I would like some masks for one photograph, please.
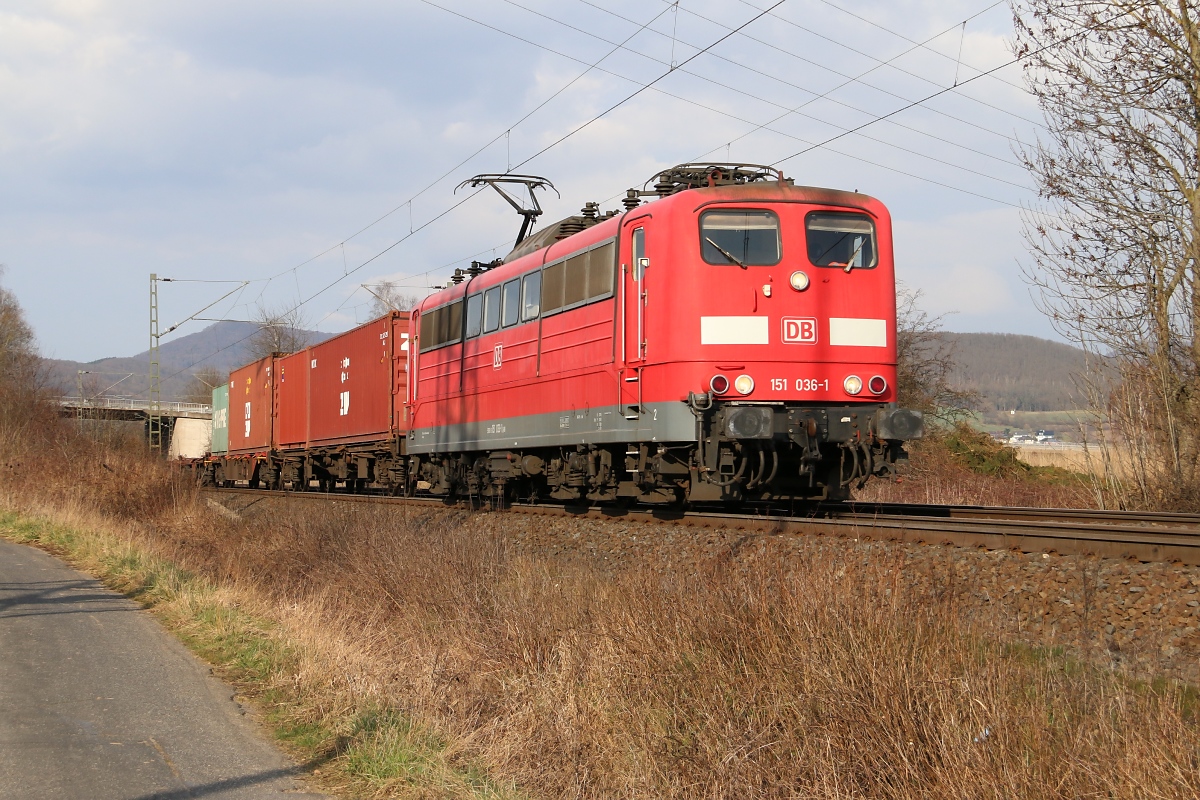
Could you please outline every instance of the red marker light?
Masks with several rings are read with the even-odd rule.
[[[725,393],[729,390],[730,386],[729,380],[723,375],[717,373],[710,381],[710,388],[714,394],[720,395]]]
[[[871,378],[868,383],[868,387],[871,392],[876,395],[881,395],[887,390],[887,381],[881,376],[876,375]]]

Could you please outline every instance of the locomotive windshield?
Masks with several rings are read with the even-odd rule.
[[[876,264],[875,228],[871,218],[863,214],[828,212],[814,212],[806,216],[807,247],[809,259],[816,266],[846,268],[873,268]]]
[[[743,266],[774,265],[780,261],[780,237],[778,216],[770,211],[745,211],[722,210],[704,212],[700,218],[700,233],[702,257],[706,263]]]

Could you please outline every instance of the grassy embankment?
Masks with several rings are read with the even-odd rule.
[[[1085,474],[1064,469],[1059,465],[1032,465],[1023,460],[1019,449],[1001,444],[964,423],[951,430],[933,433],[929,438],[909,443],[910,464],[901,470],[902,476],[899,482],[873,481],[855,494],[857,498],[866,500],[961,505],[1085,508],[1098,506],[1093,481]]]
[[[1180,687],[1092,670],[1058,652],[1006,646],[993,631],[968,624],[945,593],[909,589],[899,560],[883,558],[851,570],[835,545],[780,548],[770,536],[706,557],[672,560],[670,544],[661,559],[609,568],[579,551],[556,553],[517,547],[516,529],[539,523],[514,516],[359,506],[281,505],[262,515],[220,513],[161,469],[129,455],[84,453],[105,468],[58,468],[48,480],[30,480],[32,461],[6,471],[0,485],[4,535],[51,549],[144,603],[263,710],[267,722],[299,758],[320,764],[322,782],[354,794],[408,797],[1079,797],[1182,797],[1200,794],[1200,737],[1190,693]],[[634,526],[625,535],[665,536],[660,529]]]
[[[22,480],[20,474],[9,470],[0,483],[0,536],[47,550],[147,607],[164,625],[236,687],[280,744],[308,767],[316,784],[346,796],[375,795],[500,798],[524,796],[494,784],[431,730],[418,725],[412,715],[386,704],[366,686],[373,680],[359,663],[363,642],[323,629],[315,596],[289,604],[258,590],[250,576],[189,570],[186,557],[171,550],[171,540],[195,540],[190,533],[229,521],[162,465],[128,451],[113,451],[78,442],[104,471],[77,470],[55,482]],[[5,466],[27,469],[36,465],[28,458]]]

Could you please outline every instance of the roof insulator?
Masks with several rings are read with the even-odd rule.
[[[456,268],[451,278],[451,282],[455,285],[461,284],[465,280],[465,275],[462,269]]]
[[[632,210],[641,204],[640,195],[638,190],[632,188],[627,190],[625,197],[622,199],[622,203],[626,211]]]

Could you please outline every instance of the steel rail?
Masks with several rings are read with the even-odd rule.
[[[1200,514],[1176,512],[1146,512],[1115,510],[1036,508],[1027,507],[942,505],[893,503],[860,503],[850,502],[841,507],[851,513],[861,515],[912,516],[945,517],[958,519],[1059,520],[1066,518],[1074,520],[1108,524],[1134,524],[1180,526],[1200,528]]]
[[[511,513],[680,525],[708,528],[731,528],[771,535],[809,535],[885,541],[1075,555],[1200,565],[1200,515],[1062,509],[886,504],[848,504],[842,507],[816,506],[806,515],[785,515],[764,510],[742,514],[665,508],[577,507],[514,503],[506,508]],[[437,498],[405,498],[377,495],[206,488],[205,493],[327,501],[398,504],[428,507],[462,507],[468,505]]]

